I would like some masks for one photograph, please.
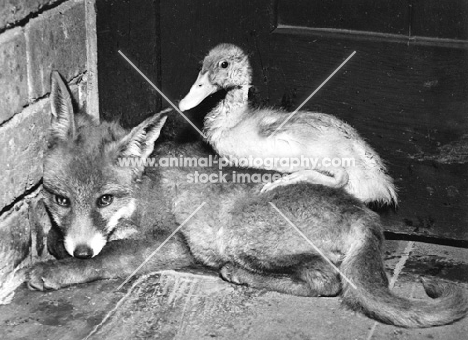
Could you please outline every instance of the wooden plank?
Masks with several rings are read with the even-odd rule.
[[[288,0],[278,0],[278,24],[283,25],[308,27],[311,28],[328,28],[350,30],[378,32],[383,33],[408,35],[409,21],[409,9],[407,0],[371,0],[351,1],[333,0],[321,1],[299,0],[292,1]]]
[[[99,88],[101,120],[113,120],[119,118],[123,126],[134,126],[160,109],[161,100],[148,83],[117,53],[119,49],[123,51],[156,85],[160,87],[160,61],[159,24],[159,0],[134,0],[130,1],[114,0],[101,0],[96,2],[97,20]]]
[[[468,240],[468,115],[468,50],[424,45],[409,45],[405,42],[388,42],[382,39],[365,39],[319,34],[315,31],[288,29],[277,29],[273,35],[269,68],[276,71],[270,72],[269,85],[271,98],[278,98],[276,104],[287,103],[291,109],[299,105],[354,49],[358,54],[304,107],[333,114],[354,126],[387,161],[391,173],[400,189],[400,207],[397,214],[388,214],[389,230],[423,236],[457,240]]]
[[[468,1],[464,0],[452,0],[448,1],[428,0],[413,0],[413,9],[411,33],[414,36],[468,40]]]

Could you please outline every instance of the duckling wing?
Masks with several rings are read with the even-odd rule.
[[[263,110],[257,114],[258,118],[258,131],[259,135],[267,137],[275,134],[279,135],[284,133],[299,136],[304,135],[311,139],[316,139],[324,135],[334,135],[351,139],[360,139],[359,135],[351,126],[331,115],[323,113],[303,111],[299,111],[292,115],[283,111]]]

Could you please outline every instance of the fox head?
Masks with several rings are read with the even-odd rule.
[[[144,170],[144,162],[153,150],[154,144],[167,117],[158,114],[146,120],[130,131],[126,131],[116,123],[104,122],[100,124],[90,116],[84,113],[74,113],[70,94],[65,84],[57,72],[53,72],[50,96],[52,119],[47,148],[44,159],[44,174],[43,185],[45,201],[52,220],[62,233],[66,251],[72,256],[79,258],[90,258],[96,256],[103,248],[111,235],[118,225],[120,219],[130,218],[136,208],[135,194],[138,190],[140,180]],[[129,166],[121,167],[119,162],[123,157],[136,160]]]

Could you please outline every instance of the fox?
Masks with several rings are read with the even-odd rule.
[[[203,266],[218,272],[222,279],[234,284],[305,297],[339,296],[345,306],[381,322],[397,326],[422,328],[450,324],[464,317],[468,311],[468,299],[465,291],[457,285],[421,279],[426,292],[433,300],[415,300],[396,295],[390,289],[382,258],[383,234],[380,216],[360,201],[343,190],[305,182],[278,187],[262,193],[262,183],[237,183],[231,179],[217,183],[204,183],[187,180],[195,170],[211,174],[219,170],[208,167],[145,167],[148,157],[205,157],[212,153],[201,142],[180,144],[158,140],[170,111],[165,110],[148,118],[134,128],[126,130],[114,122],[99,122],[84,112],[74,112],[69,90],[58,73],[53,72],[50,98],[52,118],[44,164],[43,190],[45,206],[53,225],[48,237],[48,249],[57,259],[35,264],[28,272],[26,282],[30,289],[42,291],[103,279],[128,277],[144,260],[148,261],[140,272]],[[291,224],[297,227],[314,246],[304,240]],[[122,166],[121,159],[133,159],[129,166]],[[160,246],[160,250],[152,256],[152,252]]]

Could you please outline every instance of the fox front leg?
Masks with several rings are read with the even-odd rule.
[[[176,269],[189,266],[194,263],[193,258],[184,243],[176,236],[166,243],[154,256],[150,257],[151,253],[162,243],[158,241],[138,240],[121,240],[108,243],[100,254],[90,259],[80,259],[72,257],[56,261],[49,261],[35,264],[29,271],[26,280],[29,289],[42,291],[50,289],[55,290],[75,284],[91,282],[96,280],[127,277],[142,263],[149,258],[144,267],[140,270],[139,274],[150,271],[168,269]]]
[[[99,279],[98,275],[94,275],[92,276],[85,272],[78,272],[75,268],[82,267],[79,259],[72,258],[62,260],[54,261],[53,260],[36,264],[28,271],[26,278],[27,285],[29,289],[42,291],[49,290],[56,290],[70,285],[76,283],[81,283],[88,282]]]

